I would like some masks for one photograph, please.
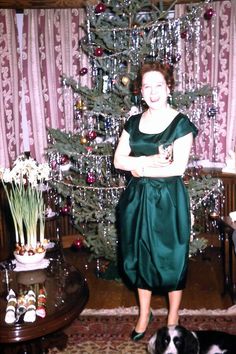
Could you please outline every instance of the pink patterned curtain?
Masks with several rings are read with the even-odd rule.
[[[208,160],[214,162],[224,162],[226,153],[226,140],[231,133],[229,129],[235,117],[229,115],[233,103],[229,92],[230,82],[232,78],[230,71],[230,65],[232,68],[232,59],[230,51],[232,47],[232,21],[233,15],[231,9],[231,1],[227,0],[208,3],[203,10],[203,15],[199,23],[199,32],[196,37],[194,43],[188,42],[183,39],[181,43],[181,52],[182,59],[180,65],[180,70],[188,79],[188,83],[193,82],[202,85],[208,84],[214,91],[212,100],[204,100],[197,102],[198,108],[193,105],[192,110],[188,113],[199,129],[199,134],[196,143],[195,153],[198,159],[203,160]],[[183,15],[186,11],[188,5],[176,5],[176,17]],[[210,8],[214,10],[214,16],[207,19],[204,16]],[[196,109],[195,114],[192,112]]]
[[[73,94],[70,89],[62,88],[62,75],[79,79],[79,72],[81,68],[86,65],[86,59],[84,55],[80,53],[79,44],[79,39],[81,32],[79,25],[83,23],[85,14],[83,9],[50,9],[46,10],[25,10],[24,14],[23,31],[23,61],[24,91],[26,106],[26,115],[29,138],[31,156],[35,158],[38,162],[42,162],[44,159],[45,148],[47,147],[47,128],[61,129],[68,132],[73,130],[74,123],[73,116]]]
[[[17,38],[15,10],[0,10],[0,43],[1,47],[0,56],[0,132],[1,136],[0,149],[0,166],[9,166],[19,153],[24,152],[22,122],[27,122],[27,134],[29,138],[29,148],[32,156],[40,162],[44,160],[44,154],[47,143],[47,128],[51,127],[73,132],[74,127],[73,106],[73,91],[62,86],[61,78],[63,74],[77,79],[81,83],[89,86],[88,75],[82,78],[79,74],[80,68],[88,66],[86,57],[80,50],[78,44],[83,31],[78,26],[84,22],[85,12],[81,9],[51,9],[47,10],[25,10],[23,21],[22,60],[19,55],[19,46]],[[205,7],[212,7],[216,15],[210,20],[201,19],[200,40],[191,47],[182,39],[181,46],[181,53],[180,72],[184,73],[195,79],[200,83],[207,84],[217,89],[217,115],[208,118],[207,112],[211,106],[210,102],[202,103],[200,113],[192,117],[199,127],[199,134],[196,145],[196,154],[199,159],[224,162],[227,151],[235,148],[236,126],[236,121],[234,117],[236,109],[236,40],[235,36],[236,10],[236,3],[228,0],[209,2]],[[176,5],[176,17],[180,16],[186,12],[186,5]]]
[[[5,167],[9,167],[23,148],[22,144],[21,117],[19,110],[21,103],[20,91],[21,75],[19,52],[19,46],[17,37],[15,10],[5,10],[1,9],[0,12],[0,166]]]
[[[229,67],[229,87],[228,104],[227,127],[226,150],[227,154],[231,150],[236,151],[236,121],[235,117],[236,113],[236,1],[231,1],[231,18],[229,31],[230,43],[230,47],[229,52],[230,50]]]

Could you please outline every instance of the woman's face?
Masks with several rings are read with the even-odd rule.
[[[164,77],[161,72],[155,71],[151,71],[144,74],[142,79],[142,83],[141,92],[144,99],[147,104],[150,108],[157,109],[165,108],[167,105],[167,98],[170,92]]]

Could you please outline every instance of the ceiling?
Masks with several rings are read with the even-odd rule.
[[[89,1],[83,0],[20,0],[16,1],[8,0],[0,0],[0,8],[15,8],[20,10],[21,9],[26,9],[41,8],[39,9],[48,8],[78,8],[86,6],[87,2],[96,4],[97,3],[102,2],[102,0],[87,0]],[[204,0],[175,0],[177,4],[184,3],[188,3],[204,2]],[[175,1],[173,0],[153,0],[154,3],[162,2],[163,6],[167,6],[173,3]]]

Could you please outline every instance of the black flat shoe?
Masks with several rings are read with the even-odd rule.
[[[134,329],[131,334],[131,336],[130,336],[133,341],[138,341],[140,340],[145,336],[146,330],[143,332],[136,332],[135,329]],[[153,320],[153,316],[152,312],[150,312],[148,324],[150,324]]]

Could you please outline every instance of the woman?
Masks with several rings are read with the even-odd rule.
[[[172,325],[178,324],[178,313],[182,296],[182,291],[185,287],[189,250],[190,228],[189,198],[181,177],[186,169],[192,145],[193,139],[197,134],[197,130],[187,117],[169,106],[168,97],[173,89],[174,83],[173,73],[169,66],[157,62],[144,64],[140,72],[141,95],[149,108],[143,113],[131,116],[125,125],[114,156],[114,164],[117,169],[131,171],[132,177],[120,199],[118,207],[120,231],[121,236],[120,241],[123,268],[131,283],[137,287],[140,308],[138,321],[131,335],[132,340],[138,340],[144,337],[148,323],[152,316],[150,307],[152,290],[168,293],[169,305],[167,324]]]

